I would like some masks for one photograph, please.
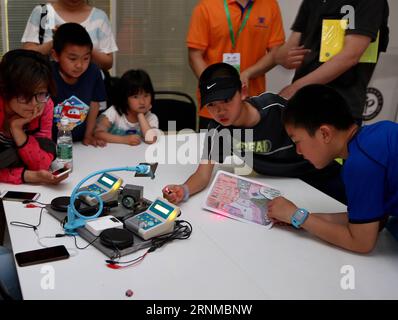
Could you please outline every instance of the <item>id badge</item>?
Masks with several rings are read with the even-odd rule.
[[[228,64],[231,65],[236,68],[239,74],[240,74],[240,66],[241,60],[240,53],[223,53],[223,62]]]

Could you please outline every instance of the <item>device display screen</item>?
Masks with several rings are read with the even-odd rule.
[[[156,200],[151,207],[151,211],[162,217],[162,218],[167,219],[172,212],[173,212],[174,208],[169,206],[164,203],[163,203],[158,200]]]
[[[113,177],[109,175],[105,174],[103,175],[102,175],[98,181],[100,183],[105,186],[111,189],[117,180]]]
[[[27,192],[11,191],[7,191],[5,195],[4,195],[2,199],[5,200],[22,200],[20,201],[27,200],[33,200],[38,197],[36,196],[39,194],[32,192]]]
[[[37,264],[46,262],[59,260],[68,258],[69,254],[65,246],[61,245],[47,248],[23,252],[15,254],[16,261],[20,267],[25,266]]]
[[[295,215],[296,215],[296,217],[298,220],[302,220],[304,218],[305,214],[305,213],[299,210],[298,210]]]

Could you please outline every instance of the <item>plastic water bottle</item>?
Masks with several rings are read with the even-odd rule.
[[[71,128],[69,125],[69,120],[66,118],[62,118],[60,122],[60,126],[58,131],[57,144],[57,162],[59,167],[66,167],[72,169],[73,167],[73,145]]]

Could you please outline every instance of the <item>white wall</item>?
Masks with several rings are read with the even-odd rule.
[[[267,73],[267,91],[278,93],[282,88],[290,83],[293,76],[294,72],[287,70],[280,66],[274,67],[274,69]],[[279,0],[278,2],[281,10],[283,21],[286,38],[287,39],[291,33],[290,29],[293,23],[297,13],[302,0]]]
[[[390,28],[390,42],[388,51],[393,51],[398,54],[398,1],[396,0],[388,0],[389,5],[390,9],[389,28]]]

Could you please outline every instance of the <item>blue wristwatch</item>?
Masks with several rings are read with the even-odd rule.
[[[295,228],[299,229],[304,222],[305,222],[309,215],[309,213],[306,209],[300,208],[296,210],[296,212],[292,215],[291,219],[291,223]]]

